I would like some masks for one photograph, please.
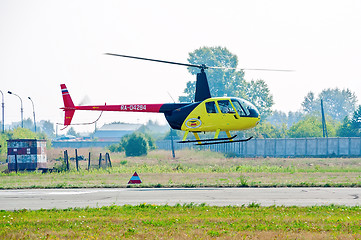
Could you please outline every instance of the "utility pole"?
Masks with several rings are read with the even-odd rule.
[[[16,96],[20,99],[21,105],[21,127],[23,128],[24,127],[23,124],[23,103],[21,97],[16,94],[11,92],[12,91],[8,91],[8,93]]]
[[[173,131],[174,130],[170,129],[171,144],[172,152],[173,160],[175,157],[174,142],[173,137]]]
[[[29,96],[28,99],[32,102],[33,112],[34,122],[34,126],[35,134],[37,130],[36,127],[36,123],[35,114],[35,110],[33,101]]]
[[[0,91],[2,95],[2,131],[4,134],[4,95],[2,91],[0,89]]]
[[[323,101],[321,98],[321,107],[322,119],[322,123],[323,137],[328,137],[326,122],[325,116],[324,113]]]

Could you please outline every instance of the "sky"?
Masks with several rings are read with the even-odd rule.
[[[320,93],[324,89],[330,88],[349,89],[356,94],[359,104],[361,104],[361,0],[299,0],[238,0],[208,1],[124,0],[111,1],[77,0],[1,0],[0,6],[0,90],[4,93],[5,107],[5,124],[20,121],[20,101],[16,96],[7,94],[9,90],[23,98],[24,118],[33,118],[33,110],[29,97],[33,98],[37,120],[49,120],[55,123],[63,123],[63,111],[59,109],[63,105],[60,88],[60,83],[65,83],[76,105],[87,99],[87,104],[165,103],[172,102],[182,95],[188,81],[196,79],[185,67],[109,56],[103,53],[113,53],[187,63],[188,54],[201,47],[225,47],[233,54],[238,55],[238,68],[258,68],[291,69],[295,72],[274,72],[246,71],[245,77],[246,81],[262,79],[266,82],[274,99],[273,109],[286,112],[300,110],[302,101],[308,92]],[[163,115],[154,113],[135,113],[105,112],[97,123],[98,127],[114,121],[137,123],[145,123],[149,120],[166,123]],[[100,113],[88,112],[76,112],[72,123],[83,123],[95,121]],[[95,125],[74,126],[76,131],[92,131]],[[64,134],[67,130],[61,131],[59,126],[58,134]]]

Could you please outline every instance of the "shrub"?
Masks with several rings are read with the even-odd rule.
[[[121,143],[115,143],[117,144],[113,144],[109,146],[108,147],[109,151],[113,153],[114,152],[120,152],[124,151],[124,149]]]
[[[156,146],[154,141],[152,137],[149,135],[137,132],[135,132],[132,134],[123,136],[119,143],[113,144],[108,147],[109,151],[112,152],[121,152],[125,151],[127,157],[128,156],[137,156],[146,155],[148,152],[148,150],[152,150],[156,149]]]
[[[130,134],[128,139],[123,146],[124,146],[126,156],[138,156],[147,155],[148,151],[148,144],[147,140],[143,134],[137,133]]]
[[[67,171],[67,165],[63,159],[62,158],[58,160],[61,161],[54,164],[56,165],[54,165],[53,170],[57,172],[63,172]]]

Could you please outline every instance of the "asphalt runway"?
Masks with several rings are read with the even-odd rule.
[[[28,209],[32,210],[57,208],[62,209],[78,207],[97,207],[115,205],[138,205],[144,203],[149,204],[164,205],[187,204],[192,203],[199,204],[203,203],[213,206],[238,206],[256,203],[265,206],[275,205],[280,206],[308,206],[331,205],[361,206],[361,188],[112,188],[108,188],[100,189],[34,189],[12,190],[0,190],[0,210],[13,210]]]

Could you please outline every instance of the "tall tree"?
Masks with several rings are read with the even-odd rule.
[[[72,126],[67,132],[67,135],[69,135],[73,136],[78,137],[78,134]]]
[[[264,121],[257,125],[255,128],[247,130],[243,133],[244,137],[248,137],[252,136],[258,138],[285,138],[287,135],[287,127],[285,123],[276,125],[274,125],[269,122]],[[238,134],[242,136],[242,132]]]
[[[361,136],[361,105],[359,105],[357,109],[353,114],[353,115],[352,119],[351,124],[353,128],[358,130],[359,135],[357,136]]]
[[[303,110],[306,113],[321,113],[321,99],[323,100],[324,110],[326,114],[331,116],[333,119],[341,122],[345,117],[351,115],[355,109],[357,101],[356,95],[348,89],[342,90],[337,88],[333,89],[325,89],[319,94],[317,98],[315,97],[314,93],[310,92],[306,95],[302,104]]]
[[[27,129],[33,130],[34,128],[34,126],[33,121],[29,118],[25,119],[23,121],[24,128],[29,128]]]
[[[231,96],[243,98],[250,101],[257,106],[261,114],[262,119],[264,119],[269,115],[271,111],[270,109],[273,104],[273,98],[266,83],[262,80],[246,82],[244,78],[244,73],[242,70],[228,69],[226,68],[237,68],[238,62],[238,58],[227,49],[222,47],[203,47],[189,53],[188,63],[193,64],[197,64],[199,65],[204,64],[210,67],[223,67],[226,69],[207,69],[206,72],[209,84],[211,95],[215,97]],[[184,90],[185,96],[180,96],[178,101],[185,102],[189,102],[194,100],[195,86],[195,80],[187,82],[186,90]],[[188,71],[195,76],[199,71],[199,69],[193,68],[188,68]]]
[[[288,136],[292,138],[313,137],[322,137],[322,122],[320,117],[315,115],[308,114],[303,119],[296,123],[292,125],[288,131]],[[327,121],[326,126],[327,124],[328,137],[332,137],[336,136],[336,130],[338,126],[338,123],[337,123],[330,118],[328,118]]]
[[[258,80],[256,81],[252,80],[251,82],[247,83],[247,86],[245,90],[245,96],[243,96],[243,94],[239,94],[247,99],[258,107],[259,110],[261,115],[264,119],[268,117],[272,112],[271,108],[273,104],[273,98],[267,85],[263,80]]]
[[[286,124],[288,119],[287,114],[281,111],[276,110],[274,111],[273,111],[271,115],[268,117],[267,122],[271,123],[273,125],[279,126],[283,124]]]
[[[358,110],[355,110],[351,119],[350,118],[346,116],[344,119],[342,124],[338,130],[338,136],[343,137],[361,137],[361,105],[359,105],[357,109]]]
[[[296,111],[296,112],[289,111],[288,113],[288,117],[287,124],[288,128],[289,128],[294,124],[301,120],[305,115],[305,114],[300,111]]]
[[[276,110],[272,112],[272,114],[267,119],[267,121],[276,126],[280,126],[284,124],[289,128],[295,123],[299,121],[303,118],[305,114],[299,111],[294,112],[290,111],[287,114],[281,111]]]
[[[54,135],[54,124],[48,120],[42,120],[41,123],[41,127],[42,131],[50,137],[53,137]]]

